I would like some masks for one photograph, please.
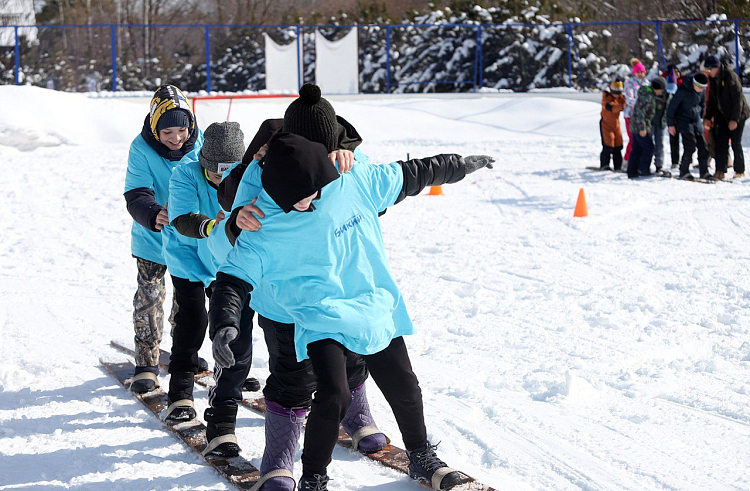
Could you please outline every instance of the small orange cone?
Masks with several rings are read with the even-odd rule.
[[[432,186],[429,193],[427,194],[430,196],[441,196],[445,194],[442,191],[442,186]]]
[[[584,217],[588,216],[588,212],[586,200],[583,187],[580,189],[574,213],[574,217]]]

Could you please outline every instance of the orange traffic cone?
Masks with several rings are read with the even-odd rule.
[[[574,213],[574,217],[584,217],[588,216],[588,212],[586,200],[583,187],[580,189]]]
[[[430,196],[441,196],[445,194],[442,191],[442,186],[432,186],[429,193],[427,194]]]

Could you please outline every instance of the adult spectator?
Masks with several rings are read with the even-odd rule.
[[[715,56],[711,55],[704,60],[704,67],[710,71],[709,92],[704,123],[707,128],[715,127],[715,149],[716,171],[714,176],[718,179],[723,179],[727,170],[730,140],[734,156],[734,167],[735,177],[744,177],[745,168],[744,157],[741,141],[746,118],[750,117],[750,108],[743,93],[740,79],[729,64],[723,63]]]

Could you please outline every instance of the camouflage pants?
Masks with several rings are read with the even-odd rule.
[[[159,345],[162,339],[164,324],[164,314],[163,305],[166,297],[165,280],[166,266],[140,258],[136,258],[138,271],[137,282],[137,289],[133,303],[134,307],[133,318],[135,333],[134,341],[136,354],[135,356],[136,366],[157,366],[159,358]]]

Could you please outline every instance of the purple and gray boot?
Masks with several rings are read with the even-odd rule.
[[[287,408],[267,399],[265,418],[265,436],[266,442],[260,468],[261,478],[253,488],[262,491],[293,491],[295,487],[295,482],[293,474],[293,467],[299,439],[307,412],[305,408]]]
[[[352,444],[354,449],[364,453],[373,453],[382,450],[389,442],[387,438],[382,432],[378,430],[370,410],[367,398],[364,384],[363,384],[351,390],[352,400],[351,405],[341,423],[344,429],[352,438]]]

